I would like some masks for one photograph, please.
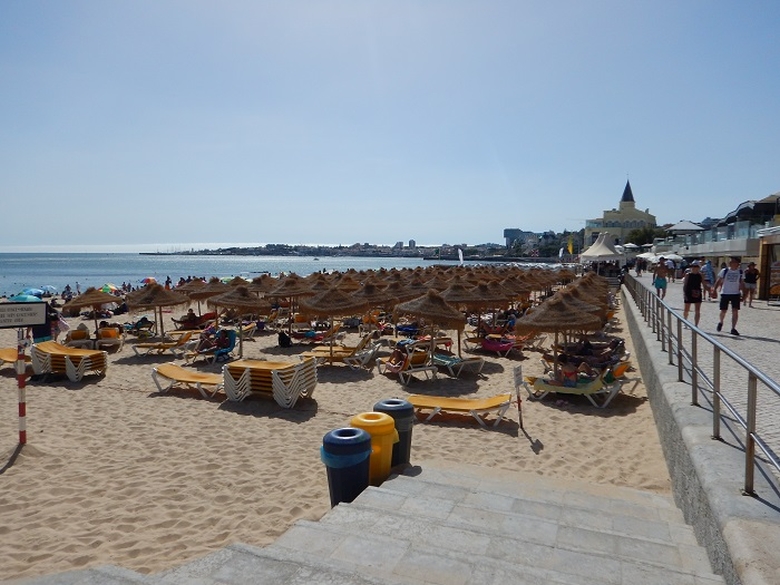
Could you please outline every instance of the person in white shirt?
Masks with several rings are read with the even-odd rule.
[[[739,333],[736,328],[738,320],[742,296],[745,290],[743,278],[743,273],[740,267],[740,258],[736,257],[731,257],[728,266],[719,272],[713,288],[716,292],[721,288],[720,301],[720,311],[719,322],[716,328],[719,333],[722,330],[724,319],[730,304],[732,311],[732,323],[731,334],[738,337]]]

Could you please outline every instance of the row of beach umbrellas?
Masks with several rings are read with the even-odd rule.
[[[543,290],[551,290],[554,284],[575,280],[574,272],[566,271],[507,269],[502,268],[455,270],[393,270],[327,274],[316,273],[306,278],[293,274],[278,279],[265,274],[250,282],[238,277],[227,283],[215,278],[208,282],[194,280],[170,291],[154,282],[138,290],[127,294],[126,300],[130,310],[153,309],[160,320],[160,333],[164,334],[162,308],[204,301],[217,309],[232,310],[241,315],[266,313],[271,309],[270,299],[286,298],[308,313],[329,318],[356,313],[375,308],[392,308],[394,316],[410,315],[439,327],[461,331],[465,324],[464,311],[478,311],[494,309]],[[78,308],[91,307],[97,310],[102,306],[119,300],[114,294],[96,289],[89,289],[65,305]],[[540,319],[538,309],[532,315]]]

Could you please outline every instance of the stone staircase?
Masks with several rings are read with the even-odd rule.
[[[124,584],[138,583],[168,585],[253,584],[296,585],[342,584],[347,585],[489,584],[642,585],[724,585],[722,577],[712,574],[708,558],[670,498],[648,492],[461,465],[426,464],[389,479],[380,488],[369,487],[353,503],[339,505],[317,522],[299,521],[273,544],[264,548],[236,544],[171,570],[154,575],[143,575],[115,567],[101,567],[14,582],[27,585]]]

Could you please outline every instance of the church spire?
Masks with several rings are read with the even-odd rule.
[[[629,202],[633,203],[635,202],[629,180],[627,179],[626,185],[621,199],[621,203],[625,202]]]

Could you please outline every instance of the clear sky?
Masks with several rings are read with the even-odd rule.
[[[574,231],[618,203],[628,176],[638,207],[656,214],[659,224],[723,216],[742,202],[780,192],[780,2],[708,0],[597,1],[447,0],[251,1],[135,0],[131,2],[0,0],[0,193],[3,207],[0,252],[27,246],[55,247],[176,245],[197,242],[388,244],[413,239],[422,244],[502,242],[503,229]]]

